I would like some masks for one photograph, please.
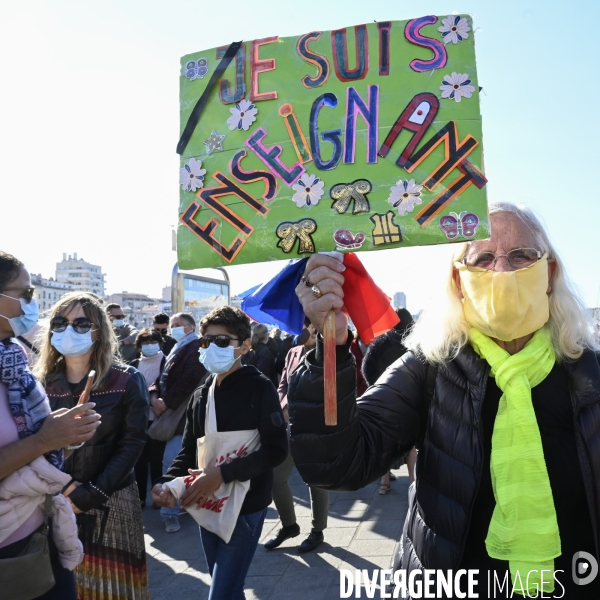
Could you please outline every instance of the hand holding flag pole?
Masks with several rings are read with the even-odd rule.
[[[389,299],[373,281],[355,253],[342,253],[316,253],[309,258],[291,260],[275,277],[244,298],[241,305],[242,310],[252,318],[262,323],[275,324],[283,330],[297,335],[301,333],[305,314],[317,329],[322,332],[324,341],[324,359],[325,423],[329,426],[337,425],[336,347],[337,337],[346,340],[347,321],[339,320],[340,333],[336,331],[336,310],[345,312],[350,317],[364,343],[368,344],[375,338],[395,326],[399,320],[390,303]],[[313,286],[317,288],[318,294],[314,291]]]

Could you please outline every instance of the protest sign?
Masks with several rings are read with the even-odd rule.
[[[190,54],[182,58],[180,93],[181,116],[178,260],[180,268],[209,267],[294,258],[320,251],[361,251],[487,238],[489,227],[483,166],[482,135],[472,22],[467,15],[440,16],[427,16],[407,21],[386,21],[284,38],[274,36]]]

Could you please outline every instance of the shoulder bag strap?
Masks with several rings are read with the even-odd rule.
[[[44,507],[44,524],[43,528],[41,532],[44,535],[48,535],[52,505],[52,495],[46,494],[45,498]]]
[[[205,424],[205,435],[209,433],[213,433],[217,432],[216,413],[215,403],[214,398],[214,394],[216,383],[216,376],[215,376],[208,390],[207,399],[206,411]]]

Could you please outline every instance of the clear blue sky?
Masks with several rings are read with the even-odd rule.
[[[171,226],[176,224],[178,199],[178,84],[180,55],[242,39],[248,40],[273,35],[287,36],[381,20],[399,20],[431,14],[470,14],[474,17],[479,80],[484,89],[481,100],[488,199],[525,202],[541,215],[587,305],[596,306],[600,283],[596,257],[600,254],[600,205],[594,177],[600,173],[600,126],[596,113],[600,88],[598,73],[600,3],[591,1],[465,0],[461,2],[432,1],[415,3],[381,0],[371,2],[306,0],[299,4],[268,0],[240,2],[105,0],[101,2],[63,0],[31,1],[4,4],[0,24],[0,71],[2,78],[0,141],[2,164],[0,196],[4,224],[0,247],[22,258],[32,272],[50,276],[63,252],[74,253],[104,267],[110,292],[125,290],[159,295],[161,287],[168,284],[176,253],[171,251]],[[433,293],[427,284],[448,250],[427,248],[365,253],[361,255],[385,292],[406,291],[411,309],[420,308]],[[231,267],[232,290],[242,291],[276,272],[282,264]]]

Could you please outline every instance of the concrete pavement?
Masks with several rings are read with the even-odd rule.
[[[325,532],[325,542],[314,551],[306,554],[298,554],[297,547],[310,532],[311,526],[309,491],[295,470],[290,481],[295,500],[297,518],[301,529],[301,536],[288,540],[277,549],[268,552],[263,546],[264,542],[274,535],[280,526],[278,516],[273,504],[269,507],[260,542],[246,581],[246,600],[335,600],[339,598],[339,569],[365,569],[370,570],[388,568],[399,538],[407,507],[408,473],[405,465],[395,472],[398,478],[392,485],[391,491],[382,496],[378,494],[378,484],[374,483],[358,491],[343,493],[331,493],[328,526]],[[174,534],[166,534],[158,511],[146,506],[144,512],[145,533],[151,596],[152,600],[204,600],[208,598],[210,578],[202,549],[197,525],[187,513],[180,517],[181,530]]]

